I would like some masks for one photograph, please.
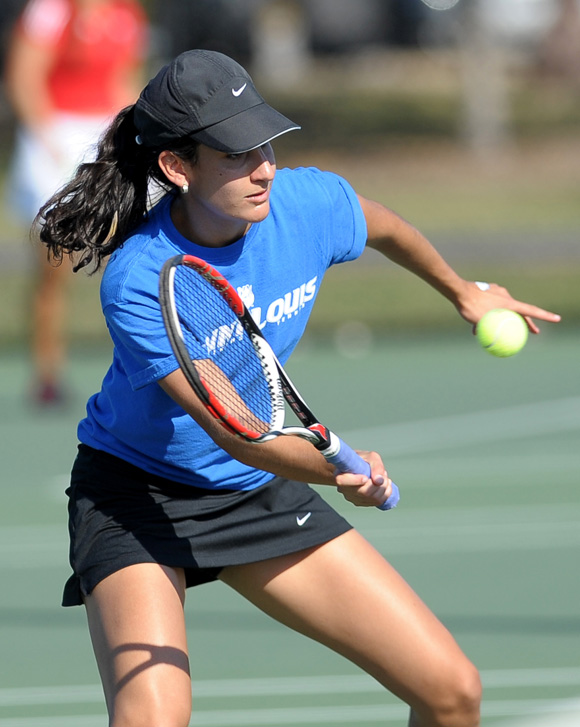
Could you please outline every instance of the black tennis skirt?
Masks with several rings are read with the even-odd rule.
[[[307,484],[276,477],[265,485],[249,491],[213,491],[182,484],[151,474],[112,455],[81,444],[73,467],[70,486],[67,490],[69,501],[70,562],[74,572],[65,585],[62,604],[66,606],[81,605],[84,598],[101,580],[124,567],[140,563],[155,563],[184,569],[188,587],[216,580],[221,569],[227,566],[255,562],[295,552],[324,543],[351,529],[350,524]]]

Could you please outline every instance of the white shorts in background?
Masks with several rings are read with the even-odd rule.
[[[67,114],[62,114],[54,119],[44,133],[48,143],[44,143],[40,138],[24,128],[19,129],[17,133],[11,171],[8,177],[6,194],[9,207],[25,224],[30,224],[43,204],[60,188],[69,180],[80,163],[94,158],[98,141],[112,119],[108,118]]]

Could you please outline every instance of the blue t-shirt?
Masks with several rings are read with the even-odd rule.
[[[164,262],[173,255],[189,253],[209,261],[237,288],[281,362],[286,361],[302,336],[324,274],[330,265],[357,258],[363,251],[367,236],[366,222],[353,189],[344,180],[334,174],[313,169],[278,170],[270,195],[270,213],[264,221],[252,225],[244,237],[223,248],[200,247],[179,234],[170,217],[171,195],[164,197],[149,214],[146,221],[109,259],[101,285],[101,303],[114,348],[112,364],[106,375],[100,392],[89,398],[86,417],[79,423],[78,434],[80,441],[97,449],[111,453],[151,473],[203,488],[251,489],[271,480],[272,474],[243,465],[217,446],[199,425],[155,383],[178,367],[166,334],[158,299],[159,273]]]

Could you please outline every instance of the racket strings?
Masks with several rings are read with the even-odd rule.
[[[243,427],[260,435],[271,431],[274,416],[274,406],[272,392],[273,385],[262,366],[261,355],[222,295],[211,283],[193,269],[180,265],[175,274],[174,295],[175,307],[180,323],[182,337],[192,362],[205,386],[221,409],[222,418],[234,417]]]

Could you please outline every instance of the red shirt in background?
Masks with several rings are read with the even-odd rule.
[[[141,6],[134,0],[114,0],[80,10],[72,0],[31,0],[21,16],[17,31],[29,42],[46,48],[54,58],[48,77],[49,92],[56,110],[81,114],[107,115],[134,101],[126,96],[126,75],[142,63],[147,41],[148,22]]]

